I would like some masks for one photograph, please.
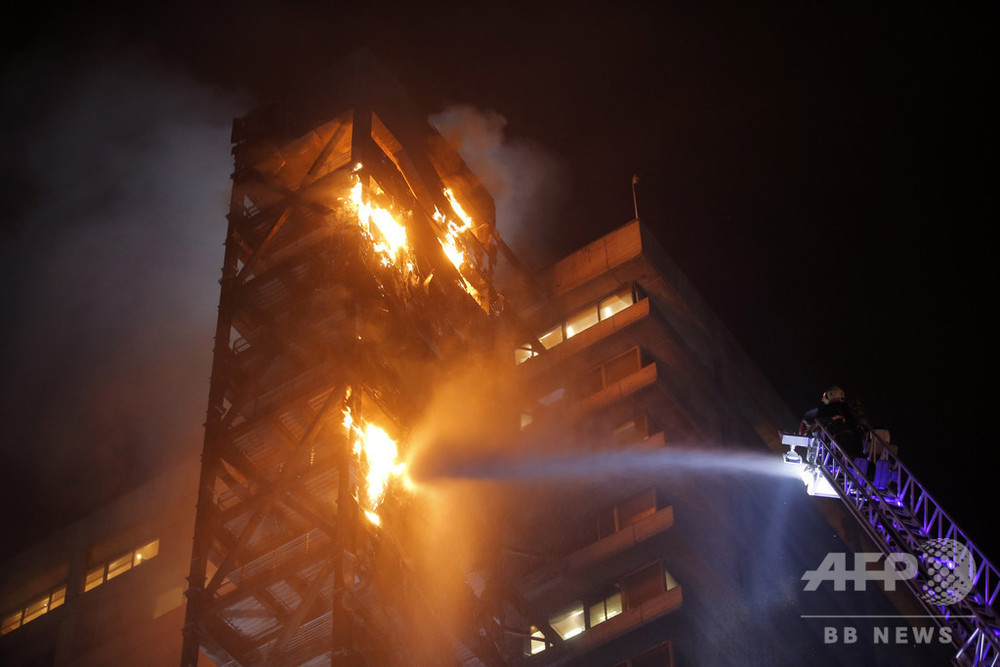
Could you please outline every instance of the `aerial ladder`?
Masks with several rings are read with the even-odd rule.
[[[801,467],[801,476],[810,495],[839,498],[887,559],[893,562],[917,554],[915,576],[902,579],[938,625],[950,628],[954,648],[953,665],[1000,667],[1000,573],[902,462],[875,430],[866,432],[869,452],[877,452],[877,456],[852,458],[848,456],[825,426],[818,422],[796,434],[782,433],[781,442],[790,448],[784,455],[784,462]],[[934,552],[927,544],[951,544],[950,553]]]

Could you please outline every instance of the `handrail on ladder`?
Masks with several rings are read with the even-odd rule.
[[[880,457],[890,465],[892,483],[885,489],[877,488],[845,453],[829,431],[817,423],[807,435],[809,444],[806,463],[817,467],[875,543],[886,555],[917,550],[924,541],[931,539],[952,539],[965,546],[971,553],[975,566],[972,589],[961,601],[947,605],[937,605],[925,599],[920,580],[927,581],[927,572],[921,567],[916,578],[906,582],[915,596],[940,625],[951,627],[953,644],[957,649],[954,660],[956,664],[978,667],[982,665],[1000,666],[1000,573],[893,452],[882,442]]]

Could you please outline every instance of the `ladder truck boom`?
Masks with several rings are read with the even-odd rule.
[[[853,459],[847,455],[824,426],[818,423],[805,434],[782,433],[781,440],[790,449],[784,456],[784,462],[802,467],[801,475],[810,495],[839,498],[886,557],[896,554],[919,554],[916,576],[905,581],[910,590],[940,626],[950,628],[954,650],[953,664],[972,667],[1000,665],[1000,573],[910,471],[884,443],[872,477],[865,476],[869,462],[865,457]],[[944,539],[965,547],[960,563],[955,557],[934,558],[927,550],[927,544],[939,544]],[[960,585],[944,594],[939,580],[945,566]]]

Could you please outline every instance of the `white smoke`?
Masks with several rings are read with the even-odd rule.
[[[497,111],[480,109],[467,105],[456,105],[430,116],[429,121],[458,152],[494,198],[497,210],[497,226],[501,235],[524,262],[536,267],[551,260],[548,249],[553,245],[546,235],[552,233],[551,218],[562,204],[568,193],[568,171],[557,156],[541,146],[521,139],[513,140],[506,135],[507,120]]]

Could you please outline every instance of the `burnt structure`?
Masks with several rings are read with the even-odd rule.
[[[493,347],[500,299],[492,284],[498,245],[493,201],[453,150],[411,108],[396,83],[362,54],[308,88],[311,98],[263,108],[235,123],[233,136],[235,163],[185,624],[183,665],[196,665],[200,649],[217,664],[413,664],[433,661],[401,638],[414,631],[439,637],[435,644],[471,654],[476,628],[442,628],[422,601],[434,592],[409,589],[412,573],[387,484],[399,471],[397,444],[413,426],[444,359]]]

